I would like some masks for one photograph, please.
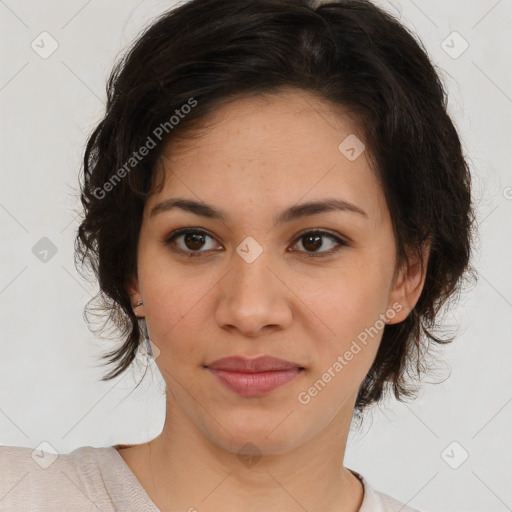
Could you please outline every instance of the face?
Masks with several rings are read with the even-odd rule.
[[[358,389],[374,360],[385,324],[403,321],[417,295],[407,296],[406,280],[399,274],[394,280],[395,244],[390,216],[382,192],[364,151],[358,156],[341,143],[351,134],[363,139],[355,124],[346,116],[307,93],[290,91],[265,98],[238,99],[216,111],[210,129],[186,147],[175,141],[164,149],[159,170],[165,179],[163,188],[147,199],[138,246],[138,274],[129,289],[135,301],[142,300],[144,305],[133,310],[146,320],[150,338],[160,351],[156,362],[167,384],[168,411],[173,422],[231,452],[237,452],[249,441],[262,453],[281,453],[333,432],[351,417]],[[294,363],[300,370],[280,374],[282,385],[264,392],[257,384],[236,390],[227,386],[209,366],[218,359],[239,356],[251,359],[266,355]],[[162,206],[162,202],[179,199],[204,203],[210,208],[195,208]],[[302,204],[337,200],[338,208],[299,209]],[[213,211],[222,212],[222,219],[212,215]]]

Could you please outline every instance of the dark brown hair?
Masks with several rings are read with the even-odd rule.
[[[175,137],[188,138],[219,105],[236,97],[274,93],[289,87],[314,94],[319,98],[354,115],[363,128],[366,148],[383,189],[394,226],[398,264],[407,263],[406,254],[411,250],[420,251],[426,239],[432,242],[423,291],[413,311],[400,324],[386,325],[378,353],[358,392],[356,412],[382,399],[388,386],[399,400],[414,394],[411,370],[418,376],[426,370],[424,353],[429,344],[453,341],[435,334],[441,310],[461,291],[463,280],[474,276],[470,262],[474,219],[470,187],[470,174],[455,127],[447,111],[447,97],[442,83],[423,46],[397,19],[366,0],[343,0],[319,3],[312,0],[192,0],[163,14],[145,30],[113,70],[107,84],[106,114],[90,136],[85,150],[81,199],[85,214],[76,236],[75,263],[90,266],[99,282],[100,292],[94,299],[106,320],[102,329],[110,322],[124,343],[103,357],[116,367],[101,380],[109,380],[126,371],[147,331],[134,314],[125,285],[137,272],[136,250],[145,201],[154,188],[156,162],[165,143]],[[151,150],[135,159],[134,152],[151,145]]]

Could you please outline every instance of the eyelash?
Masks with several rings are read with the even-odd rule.
[[[318,230],[312,230],[301,233],[296,237],[294,245],[301,239],[307,237],[305,236],[318,235],[327,238],[337,243],[339,246],[330,250],[316,253],[312,252],[299,251],[308,257],[319,258],[331,256],[339,251],[344,247],[348,245],[344,240],[326,231]],[[214,238],[205,231],[197,228],[182,228],[175,231],[168,237],[163,240],[164,245],[169,245],[179,236],[185,234],[196,234],[205,235],[210,238]],[[205,256],[203,255],[209,251],[193,251],[191,252],[180,249],[171,249],[175,252],[183,255],[187,257],[194,257]]]

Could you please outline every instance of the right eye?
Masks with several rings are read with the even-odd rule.
[[[168,237],[164,240],[164,244],[167,245],[176,246],[171,248],[174,252],[182,254],[188,257],[195,257],[205,255],[203,254],[213,249],[205,250],[200,250],[205,243],[207,239],[214,239],[203,230],[196,228],[182,228],[175,231]]]

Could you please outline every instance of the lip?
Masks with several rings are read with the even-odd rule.
[[[287,370],[295,368],[303,368],[300,364],[269,356],[262,356],[255,358],[248,358],[241,356],[232,356],[220,359],[206,365],[209,369],[216,370],[223,370],[235,372],[255,373],[282,370]]]
[[[264,395],[296,378],[301,373],[304,371],[304,367],[296,363],[268,356],[264,356],[252,359],[237,356],[219,359],[205,366],[218,380],[228,388],[242,396],[247,397],[255,397]]]

